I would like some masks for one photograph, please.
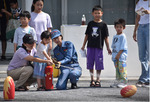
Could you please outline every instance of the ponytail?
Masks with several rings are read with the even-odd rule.
[[[31,12],[33,12],[35,8],[34,9],[33,3],[31,7]]]
[[[27,51],[26,46],[25,47],[23,43],[22,45],[22,48]]]

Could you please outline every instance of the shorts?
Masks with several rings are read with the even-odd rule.
[[[94,65],[95,62],[95,69],[98,70],[104,70],[103,61],[103,50],[99,48],[89,48],[88,46],[87,51],[87,69],[93,69]]]

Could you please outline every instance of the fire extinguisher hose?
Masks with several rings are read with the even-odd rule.
[[[81,70],[71,67],[62,65],[59,66],[70,69],[75,70],[81,71]],[[60,68],[55,68],[58,69]]]

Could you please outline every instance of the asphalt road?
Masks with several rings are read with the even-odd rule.
[[[30,90],[25,92],[15,92],[15,99],[10,102],[27,102],[25,101],[35,102],[40,101],[38,102],[43,102],[47,101],[52,102],[58,101],[62,102],[62,101],[66,102],[71,101],[87,101],[92,102],[96,101],[101,102],[149,102],[150,97],[149,94],[149,88],[143,88],[145,87],[139,88],[138,86],[136,94],[129,98],[123,98],[120,94],[120,92],[121,88],[110,88],[110,84],[114,83],[112,82],[114,81],[106,78],[101,81],[102,87],[100,88],[93,88],[89,87],[90,83],[90,78],[83,77],[82,79],[81,77],[78,83],[78,89],[70,89],[71,86],[69,82],[68,83],[68,89],[66,90],[56,90],[54,86],[54,89],[55,90],[49,91],[36,91],[36,88],[34,87],[30,88]],[[4,74],[0,74],[0,101],[4,101],[3,96],[3,82],[5,77],[7,76],[5,72]],[[9,61],[0,61],[0,71],[6,71]],[[128,86],[129,85],[135,85],[135,84],[137,81],[137,79],[133,79],[135,80],[129,80]],[[54,84],[55,86],[57,78],[54,79],[54,80]]]
[[[145,87],[140,88],[138,87],[136,94],[129,98],[123,98],[120,94],[120,92],[121,88],[111,88],[109,87],[110,85],[113,81],[111,80],[101,80],[102,86],[101,88],[93,88],[89,87],[89,85],[90,81],[86,80],[87,81],[82,80],[81,82],[81,79],[78,83],[78,89],[70,89],[70,84],[68,81],[68,89],[66,90],[56,90],[54,87],[54,90],[50,91],[36,91],[36,88],[34,87],[29,89],[31,90],[24,92],[15,92],[15,99],[10,102],[27,102],[25,101],[35,102],[39,101],[41,102],[50,101],[48,102],[62,101],[66,102],[71,101],[87,101],[91,102],[95,101],[102,102],[137,102],[135,101],[142,102],[149,102],[149,88],[145,88]],[[1,82],[0,93],[0,101],[4,101],[3,96],[3,87]],[[128,85],[132,85],[136,83],[136,81],[134,80],[129,80],[129,81]],[[56,84],[56,82],[53,83]]]

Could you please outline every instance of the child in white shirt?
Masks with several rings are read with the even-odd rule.
[[[47,43],[48,45],[51,39],[50,34],[50,32],[48,31],[44,31],[41,35],[41,42],[38,44],[37,49],[37,54],[36,52],[35,56],[41,59],[45,59],[46,61],[46,59],[51,60],[52,63],[51,56],[50,57],[47,53]],[[44,81],[45,75],[45,68],[47,65],[48,64],[44,63],[35,62],[34,65],[34,70],[33,77],[37,78],[37,80],[38,86],[37,91],[44,91],[45,89],[45,84],[44,86],[45,81],[44,83],[45,79]]]
[[[25,34],[32,34],[32,35],[35,41],[36,40],[37,42],[37,38],[34,28],[30,27],[28,24],[30,20],[30,16],[31,17],[29,12],[28,11],[24,11],[24,12],[20,14],[20,18],[21,26],[16,29],[15,31],[13,43],[14,43],[14,51],[15,53],[17,49],[22,46],[23,40],[22,39]]]

